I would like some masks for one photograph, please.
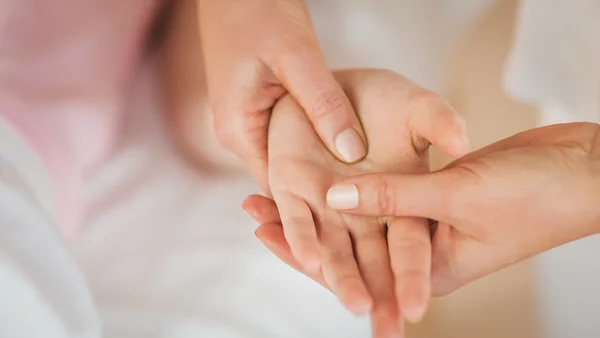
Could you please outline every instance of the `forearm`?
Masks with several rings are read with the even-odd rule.
[[[242,165],[232,152],[221,145],[216,136],[209,99],[204,68],[203,48],[200,42],[196,9],[196,0],[187,0],[179,3],[173,9],[170,28],[165,38],[163,63],[162,67],[163,77],[162,85],[166,95],[168,113],[167,118],[174,140],[186,159],[194,165],[203,170],[228,171],[238,172],[244,170]]]

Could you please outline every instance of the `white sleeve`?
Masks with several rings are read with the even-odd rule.
[[[40,161],[22,138],[2,121],[0,116],[0,330],[0,337],[63,338],[91,338],[100,337],[99,320],[89,289],[73,258],[69,254],[61,239],[55,224],[49,182]]]

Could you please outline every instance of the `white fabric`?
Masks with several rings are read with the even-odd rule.
[[[99,320],[87,284],[69,252],[63,244],[56,226],[56,213],[53,204],[49,178],[41,161],[24,140],[7,124],[0,120],[0,300],[0,337],[49,338],[92,338],[99,337]]]

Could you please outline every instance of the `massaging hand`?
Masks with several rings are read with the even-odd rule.
[[[434,294],[441,295],[446,294],[476,279],[549,249],[577,239],[597,233],[600,229],[600,139],[598,124],[576,123],[545,127],[524,132],[491,145],[458,160],[439,172],[424,175],[376,174],[348,178],[331,189],[343,193],[337,197],[330,191],[331,203],[353,215],[426,217],[440,221],[433,241],[432,276]],[[256,198],[249,202],[255,215],[260,215],[265,224],[256,233],[271,250],[290,265],[298,267],[289,251],[280,227],[275,226],[274,212],[269,200]],[[319,276],[312,275],[317,281]]]
[[[306,6],[302,0],[251,0],[247,1],[227,0],[198,0],[198,17],[211,105],[213,110],[217,135],[222,143],[238,155],[263,189],[268,192],[267,177],[267,133],[270,111],[276,101],[289,92],[297,100],[326,147],[338,158],[348,163],[357,161],[364,157],[366,151],[363,132],[348,99],[331,74],[319,47]]]
[[[348,308],[358,314],[368,313],[373,308],[373,319],[378,337],[388,337],[384,332],[399,331],[401,317],[396,308],[396,295],[406,318],[419,320],[429,300],[430,247],[421,243],[430,243],[429,227],[425,219],[398,217],[372,217],[345,215],[333,210],[327,206],[325,195],[330,186],[343,178],[362,173],[380,172],[393,173],[428,173],[427,150],[431,142],[450,155],[459,156],[467,151],[463,120],[445,101],[391,72],[374,70],[337,72],[337,78],[359,115],[369,141],[369,152],[363,160],[354,164],[346,164],[336,159],[322,144],[301,107],[289,96],[282,98],[274,108],[270,121],[268,151],[270,188],[279,211],[285,235],[293,255],[306,271],[317,272],[321,268],[326,283]]]

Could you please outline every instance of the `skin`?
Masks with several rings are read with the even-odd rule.
[[[434,295],[445,295],[479,278],[554,247],[600,232],[600,140],[599,125],[591,123],[573,123],[556,125],[530,130],[505,139],[461,158],[439,172],[419,175],[389,174],[370,174],[348,178],[336,184],[355,186],[359,193],[359,206],[342,211],[349,214],[380,216],[386,215],[424,217],[440,221],[432,243],[432,290]],[[291,255],[276,216],[273,202],[263,197],[252,196],[245,201],[245,208],[261,225],[255,233],[267,247],[285,262],[303,271]],[[307,274],[317,281],[322,281],[321,275]]]
[[[270,191],[267,179],[267,133],[271,110],[278,100],[289,93],[297,100],[323,143],[338,159],[351,163],[359,160],[366,155],[365,137],[359,122],[347,97],[332,75],[321,51],[306,7],[303,0],[254,0],[248,1],[226,0],[197,0],[197,19],[203,52],[206,81],[208,87],[210,106],[213,113],[215,130],[218,138],[225,146],[237,154],[265,192]]]
[[[392,72],[377,70],[352,70],[336,72],[336,78],[344,89],[360,118],[369,141],[369,152],[363,160],[354,164],[343,163],[330,153],[320,140],[302,108],[291,96],[283,97],[273,109],[269,129],[268,157],[269,165],[269,184],[283,224],[283,233],[289,244],[289,250],[304,269],[312,273],[323,272],[323,280],[349,309],[358,314],[372,313],[374,337],[396,337],[402,334],[402,324],[399,308],[407,319],[417,321],[423,316],[430,295],[429,280],[431,249],[428,245],[430,236],[427,220],[422,218],[361,216],[342,214],[328,207],[325,197],[327,189],[333,184],[347,177],[363,173],[381,172],[390,173],[425,173],[429,171],[427,150],[432,143],[451,156],[458,156],[467,151],[464,123],[461,117],[442,99]],[[421,110],[425,103],[432,109]]]

